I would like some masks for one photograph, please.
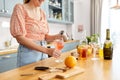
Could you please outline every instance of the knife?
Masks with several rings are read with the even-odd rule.
[[[55,71],[62,70],[63,72],[67,71],[67,68],[61,68],[51,67],[41,66],[37,66],[36,68],[35,66],[35,70],[44,70],[42,71],[50,69],[49,70],[50,72]]]

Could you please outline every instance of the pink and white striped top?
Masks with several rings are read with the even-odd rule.
[[[24,36],[33,40],[40,40],[40,41],[45,39],[45,35],[48,33],[49,29],[48,30],[48,25],[44,11],[43,12],[40,8],[41,17],[40,20],[36,20],[30,17],[25,9],[26,8],[22,5],[24,4],[16,4],[14,8],[13,13],[11,17],[10,26],[10,31],[13,37],[19,36],[21,36],[19,35]]]

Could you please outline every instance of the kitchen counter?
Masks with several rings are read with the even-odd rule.
[[[80,67],[80,68],[84,69],[84,72],[81,73],[70,77],[63,80],[120,80],[120,62],[119,64],[120,59],[119,48],[118,49],[114,49],[113,58],[112,60],[106,60],[98,58],[100,59],[95,61],[90,59],[92,58],[90,57],[89,56],[86,60],[84,59],[79,59],[77,63],[76,67]],[[37,66],[41,66],[58,67],[65,67],[64,63],[59,63],[61,64],[54,62],[55,58],[52,57],[47,59],[34,63],[18,68],[5,72],[0,74],[0,79],[3,80],[38,80],[39,77],[43,75],[47,75],[45,76],[48,77],[54,72],[50,73],[46,71],[38,71],[33,69]],[[71,52],[76,52],[76,49],[72,50],[68,52],[65,52],[65,54],[62,54],[61,58],[64,60],[66,56],[70,55]],[[25,76],[21,76],[21,74],[30,74],[32,75]],[[49,79],[52,80],[62,80],[57,78],[51,78],[53,79]],[[57,73],[58,72],[54,73],[57,74]]]
[[[8,49],[0,50],[0,57],[2,55],[15,53],[17,52],[17,48],[11,48],[13,49]]]
[[[15,46],[17,47],[7,49],[0,50],[0,55],[9,54],[13,53],[17,53],[17,48],[19,46]],[[65,42],[65,44],[73,42],[79,42],[79,40],[67,40],[69,41]],[[47,46],[52,46],[52,44],[48,44]]]

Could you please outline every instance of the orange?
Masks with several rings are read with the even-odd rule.
[[[77,62],[76,58],[73,56],[70,56],[66,57],[64,62],[67,67],[72,68],[75,66],[76,66]]]

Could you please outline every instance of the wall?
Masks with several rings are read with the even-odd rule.
[[[49,23],[49,34],[52,34],[59,33],[60,30],[64,30],[66,32],[71,36],[74,38],[72,39],[81,40],[85,37],[83,37],[85,34],[82,34],[86,31],[87,36],[88,35],[90,34],[90,0],[74,0],[74,24],[70,25],[63,24],[53,23]],[[10,19],[8,18],[0,17],[0,49],[1,49],[5,48],[4,43],[6,41],[11,40],[11,36],[12,37],[10,34],[9,29],[9,21]],[[85,30],[81,32],[77,32],[79,31],[77,29],[78,25],[83,25],[83,26]],[[17,45],[18,45],[15,39],[13,37],[12,39],[12,46]],[[5,23],[5,26],[2,25],[4,20],[5,21],[8,23]]]
[[[9,30],[9,23],[10,19],[8,18],[0,17],[0,49],[2,49],[7,48],[5,46],[5,42],[8,41],[12,41],[11,44],[15,43],[14,44],[14,45],[11,46],[11,47],[15,45],[18,45],[15,39],[13,38],[12,37]]]
[[[74,39],[81,40],[82,40],[86,37],[83,36],[88,35],[90,35],[90,0],[74,0],[74,23],[72,28]],[[83,31],[79,32],[78,31],[78,25],[83,25]]]

